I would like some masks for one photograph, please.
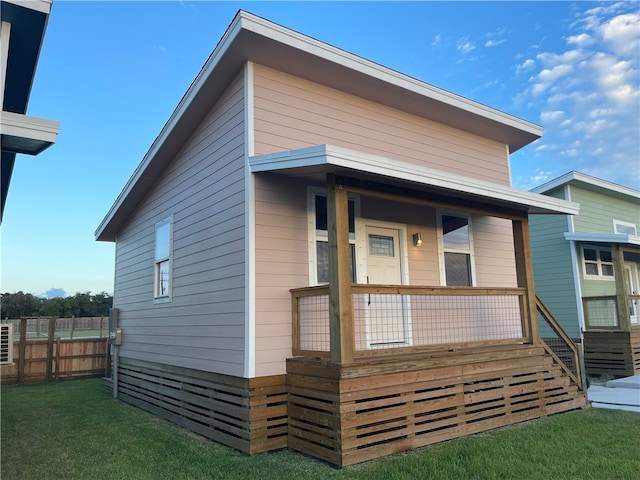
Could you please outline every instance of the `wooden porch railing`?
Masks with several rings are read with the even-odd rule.
[[[583,372],[581,357],[581,352],[573,341],[566,333],[555,318],[536,294],[536,306],[539,316],[553,332],[554,336],[550,337],[544,333],[544,328],[539,328],[549,352],[568,375],[582,388],[586,388],[583,382],[585,378]]]
[[[422,351],[447,350],[501,344],[527,343],[531,341],[528,315],[525,306],[526,290],[520,288],[434,287],[371,285],[354,285],[350,288],[353,328],[352,344],[355,358],[412,353]],[[319,286],[291,290],[293,319],[293,355],[326,358],[330,356],[329,286]]]

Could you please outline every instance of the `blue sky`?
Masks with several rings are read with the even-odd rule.
[[[526,190],[573,169],[640,190],[640,106],[639,71],[640,11],[638,2],[177,2],[74,2],[54,0],[27,114],[61,121],[58,143],[37,157],[18,155],[1,230],[1,291],[42,294],[56,287],[67,293],[113,291],[114,244],[95,242],[93,233],[239,9],[248,11],[421,80],[543,126],[543,138],[511,156],[512,184]]]

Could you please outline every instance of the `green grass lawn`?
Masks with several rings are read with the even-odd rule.
[[[251,457],[194,435],[112,398],[99,379],[34,385],[1,387],[1,478],[5,480],[24,479],[120,479],[261,479],[268,480],[291,479],[454,479],[599,479],[640,479],[640,413],[595,409],[566,413],[448,442],[338,470],[326,464],[289,451],[280,451]]]

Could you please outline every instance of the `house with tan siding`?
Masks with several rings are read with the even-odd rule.
[[[572,171],[535,188],[533,192],[580,203],[580,215],[566,217],[542,215],[531,218],[531,240],[535,279],[538,294],[564,329],[572,338],[583,342],[585,368],[588,375],[628,376],[640,373],[640,238],[637,233],[640,223],[640,191],[582,173]]]
[[[510,184],[509,155],[542,136],[539,126],[430,85],[240,10],[96,231],[96,240],[116,242],[113,325],[121,332],[113,348],[112,389],[117,397],[212,439],[250,453],[288,447],[341,466],[440,441],[587,405],[575,346],[535,296],[529,241],[529,214],[576,215],[577,203],[515,189]],[[564,356],[540,339],[538,313],[554,325],[569,354]]]

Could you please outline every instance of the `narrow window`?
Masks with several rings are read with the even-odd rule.
[[[310,203],[311,211],[309,212],[314,226],[313,233],[313,240],[314,248],[309,252],[311,259],[311,265],[315,264],[315,267],[310,274],[311,278],[311,283],[320,284],[325,284],[329,282],[329,257],[328,234],[327,197],[323,194],[311,190],[312,199]],[[356,198],[349,198],[348,203],[349,243],[351,281],[356,284],[355,226],[356,208]]]
[[[588,278],[609,279],[613,279],[614,275],[612,255],[610,249],[594,246],[582,246],[584,275]]]
[[[448,286],[473,286],[473,281],[471,236],[470,222],[467,216],[448,214],[441,214],[440,219],[442,250],[441,262],[443,263],[444,271],[444,283]]]
[[[614,232],[617,234],[623,234],[635,236],[637,235],[637,229],[635,224],[621,221],[617,220],[613,220],[614,228]]]
[[[157,223],[155,227],[155,288],[154,297],[157,299],[166,299],[170,298],[172,277],[171,273],[172,247],[172,219],[171,217],[161,222]]]

